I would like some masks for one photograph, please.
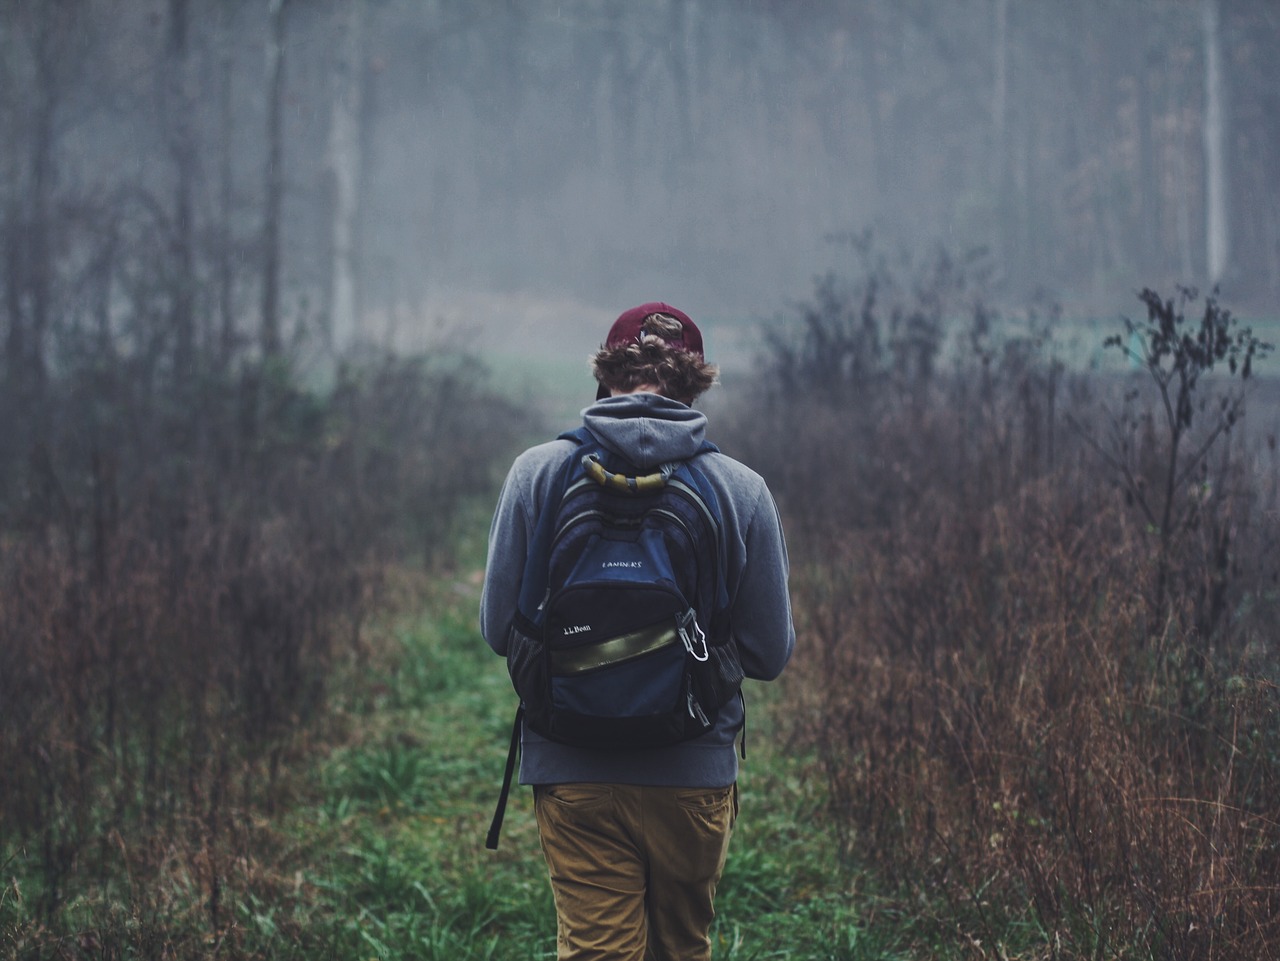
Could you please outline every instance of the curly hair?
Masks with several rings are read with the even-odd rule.
[[[706,362],[696,354],[668,342],[666,337],[679,334],[682,330],[679,320],[656,312],[647,316],[638,342],[603,347],[590,358],[590,366],[597,381],[607,389],[627,393],[644,386],[655,386],[663,396],[690,404],[717,382],[719,368]]]

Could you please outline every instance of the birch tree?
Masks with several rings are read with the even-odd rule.
[[[1203,126],[1206,186],[1206,253],[1208,277],[1211,284],[1219,284],[1227,268],[1230,254],[1229,239],[1226,93],[1223,74],[1221,25],[1218,0],[1203,0],[1202,15],[1205,56],[1205,105]]]
[[[358,309],[357,230],[359,219],[359,187],[363,160],[359,112],[363,97],[363,55],[366,17],[364,4],[353,2],[337,7],[336,22],[338,29],[327,158],[332,195],[331,243],[327,318],[323,333],[325,350],[333,349],[335,332],[349,336],[355,329]]]

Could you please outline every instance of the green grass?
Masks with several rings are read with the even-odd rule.
[[[35,959],[92,956],[135,959],[182,957],[380,961],[554,958],[555,916],[527,788],[514,789],[497,853],[484,849],[484,839],[498,791],[515,703],[503,662],[488,651],[475,628],[475,579],[441,576],[420,585],[413,611],[397,616],[366,661],[346,667],[325,739],[308,741],[288,762],[275,808],[241,810],[218,859],[217,910],[201,850],[159,845],[149,871],[135,882],[123,861],[109,879],[79,883],[56,918],[33,922],[22,892],[39,886],[20,855],[4,865],[0,906],[0,958]],[[960,946],[936,942],[937,927],[878,893],[871,874],[842,863],[824,817],[823,777],[783,741],[774,718],[789,705],[785,684],[749,686],[749,756],[741,775],[742,811],[720,890],[712,935],[718,960],[878,961],[969,956]]]
[[[396,652],[381,675],[362,679],[377,695],[363,700],[348,743],[332,751],[305,774],[307,803],[292,808],[277,825],[288,851],[294,892],[282,901],[242,901],[239,921],[249,953],[262,957],[510,959],[554,958],[555,918],[527,788],[513,791],[498,852],[482,847],[500,780],[515,702],[502,661],[490,653],[473,626],[476,598],[442,584],[396,634]],[[751,754],[742,774],[742,813],[718,900],[718,917],[712,932],[718,959],[906,959],[900,929],[879,929],[865,920],[870,901],[857,897],[851,874],[837,862],[833,846],[820,827],[821,794],[804,758],[790,757],[772,734],[771,711],[786,708],[777,691],[757,686],[751,691]]]

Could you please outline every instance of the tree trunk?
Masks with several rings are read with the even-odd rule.
[[[1226,148],[1227,142],[1226,92],[1223,73],[1221,36],[1218,0],[1203,0],[1203,22],[1205,53],[1205,92],[1204,141],[1206,176],[1206,253],[1208,278],[1211,285],[1219,284],[1227,268],[1229,256],[1228,185]]]
[[[193,102],[189,60],[188,0],[169,0],[170,30],[167,53],[168,77],[164,78],[169,145],[175,171],[174,220],[172,235],[172,250],[174,273],[170,318],[175,338],[174,366],[175,382],[179,385],[188,384],[194,359],[194,318],[193,219],[193,185],[197,152],[192,127]]]
[[[995,188],[999,190],[1002,185],[1006,154],[1006,136],[1008,93],[1008,22],[1009,0],[994,0],[993,77],[991,109],[992,137],[991,171]]]
[[[636,159],[635,143],[637,121],[635,108],[636,98],[633,87],[635,76],[631,63],[630,36],[627,18],[628,9],[624,4],[609,8],[607,34],[612,61],[609,81],[610,89],[606,129],[609,137],[612,172],[616,181],[620,183],[629,199],[634,186]]]
[[[888,209],[885,198],[896,178],[892,163],[892,149],[887,137],[888,125],[884,114],[880,48],[885,31],[879,16],[879,3],[865,3],[859,16],[854,19],[853,32],[860,44],[863,91],[867,111],[868,131],[871,142],[873,173],[872,196],[876,198],[873,207],[874,214],[877,218]]]
[[[329,304],[323,336],[326,350],[333,350],[335,335],[349,336],[355,331],[358,308],[357,238],[362,160],[359,111],[363,101],[363,58],[365,17],[363,4],[353,2],[339,8],[337,21],[338,37],[328,150],[328,162],[332,192],[331,257]]]
[[[688,162],[695,139],[692,117],[693,92],[690,79],[689,24],[690,9],[687,0],[670,0],[667,12],[668,43],[666,51],[673,102],[673,141],[665,145],[664,178],[667,188],[676,194],[687,179]]]
[[[54,118],[59,99],[56,63],[64,51],[60,50],[60,10],[42,5],[36,41],[36,67],[37,87],[34,98],[36,103],[31,158],[31,187],[25,238],[21,240],[26,246],[24,280],[29,307],[27,336],[20,339],[22,346],[16,359],[21,366],[19,377],[30,384],[35,393],[33,401],[37,402],[43,391],[46,367],[45,346],[50,316],[53,281],[53,253],[51,239],[52,194],[54,179]]]
[[[281,259],[281,215],[284,185],[283,162],[283,102],[285,15],[288,0],[268,0],[269,34],[266,49],[267,113],[267,135],[268,147],[265,174],[263,243],[263,282],[262,287],[261,350],[266,359],[278,356],[282,349],[279,309],[279,298]]]
[[[14,199],[10,199],[5,206],[3,230],[3,271],[5,311],[8,323],[5,339],[5,354],[6,372],[10,383],[17,383],[25,368],[23,358],[26,350],[25,321],[21,283],[21,279],[24,269],[22,236],[24,232],[21,227],[23,213],[20,204]]]
[[[1009,0],[994,0],[993,77],[991,106],[990,191],[995,218],[992,240],[996,245],[995,262],[1009,267],[1008,256],[1014,245],[1012,241],[1014,230],[1009,171],[1008,101],[1009,51],[1008,22]]]
[[[235,40],[231,11],[226,4],[219,6],[219,108],[221,132],[218,161],[220,236],[218,255],[218,282],[219,326],[217,356],[219,368],[224,371],[230,366],[236,347],[237,334],[234,301],[233,224],[234,188],[233,163],[234,119],[233,81]]]
[[[1163,248],[1164,234],[1162,227],[1163,219],[1156,189],[1159,182],[1153,133],[1155,111],[1151,90],[1154,56],[1149,56],[1135,71],[1136,109],[1135,120],[1138,146],[1137,169],[1139,206],[1136,227],[1126,240],[1133,245],[1136,262],[1144,272],[1162,270],[1167,262]]]

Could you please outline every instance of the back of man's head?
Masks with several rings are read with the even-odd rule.
[[[701,332],[687,314],[663,302],[650,302],[623,312],[614,323],[605,342],[591,359],[591,368],[599,384],[597,399],[616,393],[630,393],[640,389],[653,389],[667,397],[690,405],[717,381],[718,368],[705,362]]]

